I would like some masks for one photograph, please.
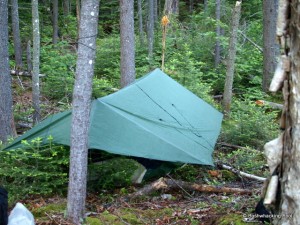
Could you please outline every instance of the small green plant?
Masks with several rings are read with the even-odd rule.
[[[259,107],[254,104],[254,102],[240,101],[234,101],[232,105],[232,111],[229,119],[224,122],[222,127],[221,140],[225,142],[241,146],[247,146],[261,150],[265,143],[277,137],[279,132],[278,127],[276,123],[276,119],[277,115],[276,112],[266,112],[264,108]]]
[[[74,78],[76,63],[76,54],[69,49],[69,44],[63,41],[58,43],[55,47],[52,45],[43,46],[41,49],[41,73],[47,75],[42,78],[42,89],[43,94],[53,99],[60,99],[66,97],[70,99],[72,94],[73,88]]]
[[[196,166],[188,164],[186,164],[174,170],[173,175],[172,175],[175,179],[184,180],[192,182],[195,182],[198,175],[199,175],[199,171]]]
[[[88,188],[93,191],[97,191],[105,189],[108,190],[118,187],[125,187],[131,185],[131,178],[134,172],[138,167],[134,160],[121,157],[117,157],[112,159],[97,163],[90,164],[88,170],[89,168],[89,175]]]
[[[113,93],[113,92],[119,90],[113,87],[115,86],[111,83],[111,81],[107,79],[94,77],[93,80],[93,89],[92,96],[96,98],[99,98],[107,95]]]
[[[41,138],[37,138],[29,142],[27,141],[23,141],[24,148],[20,148],[12,150],[0,151],[0,182],[9,192],[9,197],[10,203],[24,198],[30,195],[41,194],[45,195],[57,193],[64,193],[66,190],[68,179],[69,151],[62,146],[56,146],[51,143],[52,137],[48,137],[49,144],[41,146],[42,140]]]
[[[252,149],[248,147],[249,148],[238,149],[234,151],[227,153],[218,153],[218,154],[217,158],[224,163],[231,165],[236,168],[243,171],[251,174],[255,174],[260,176],[264,176],[264,173],[268,174],[268,171],[263,170],[265,163],[266,165],[266,161],[262,152],[255,150]]]

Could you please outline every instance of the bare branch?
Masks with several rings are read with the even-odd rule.
[[[263,49],[257,44],[252,40],[245,35],[242,31],[238,30],[239,33],[248,41],[254,46],[262,53],[263,53]]]
[[[224,164],[220,164],[221,167],[225,169],[229,170],[234,173],[242,176],[251,179],[264,182],[266,179],[267,178],[257,176],[255,175],[249,174],[241,171],[230,166]]]

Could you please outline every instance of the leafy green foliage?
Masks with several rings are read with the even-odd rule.
[[[95,77],[104,79],[108,80],[111,83],[116,87],[119,87],[120,73],[120,42],[119,37],[115,35],[112,35],[108,37],[101,40],[97,40],[97,44],[99,47],[98,51],[96,52],[95,73]]]
[[[137,166],[134,160],[125,158],[118,157],[98,163],[94,163],[89,165],[90,180],[88,183],[88,188],[91,190],[98,191],[104,189],[109,190],[118,187],[125,187],[131,184],[131,177],[137,168]],[[98,179],[93,179],[94,176]]]
[[[245,101],[234,101],[232,105],[232,110],[231,114],[230,119],[224,122],[222,128],[221,140],[230,143],[237,145],[244,146],[249,146],[253,148],[262,149],[264,144],[269,141],[275,138],[278,134],[279,131],[276,122],[277,113],[273,111],[266,113],[264,108],[254,105],[254,103]]]
[[[266,164],[266,161],[262,152],[246,147],[248,148],[238,149],[237,150],[230,152],[222,153],[218,153],[218,154],[217,158],[224,163],[228,164],[244,172],[261,176],[267,175],[270,172],[263,169],[265,164]]]
[[[174,170],[173,174],[172,176],[177,179],[182,180],[193,182],[195,182],[197,179],[198,174],[199,176],[199,168],[198,170],[197,166],[187,164],[185,165],[180,167]]]
[[[56,146],[51,143],[52,138],[48,137],[49,144],[41,147],[42,139],[40,138],[35,139],[30,142],[23,141],[24,148],[6,151],[0,151],[0,182],[10,193],[9,197],[11,202],[25,198],[31,194],[41,194],[46,195],[56,193],[62,193],[66,191],[68,179],[69,151],[65,148],[61,146]]]
[[[65,97],[70,99],[73,89],[74,77],[74,73],[76,62],[76,54],[70,50],[67,42],[59,42],[55,47],[52,45],[43,46],[41,49],[41,73],[47,75],[42,78],[42,93],[47,96],[54,99],[61,99]]]

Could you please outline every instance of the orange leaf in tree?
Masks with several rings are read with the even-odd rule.
[[[167,16],[166,15],[164,16],[163,17],[161,21],[162,26],[166,26],[169,22],[169,20]]]

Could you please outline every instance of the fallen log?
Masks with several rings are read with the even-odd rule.
[[[10,72],[11,75],[17,76],[21,76],[32,77],[32,74],[30,72],[26,71],[22,71],[14,70],[12,69]],[[47,75],[44,74],[39,74],[39,77],[43,77]]]
[[[236,188],[224,187],[219,187],[210,185],[193,183],[184,181],[165,178],[161,178],[152,183],[147,185],[131,195],[130,197],[133,198],[140,196],[147,195],[153,192],[158,190],[171,189],[183,189],[187,191],[209,192],[210,193],[225,193],[246,194],[252,194],[252,190]]]
[[[241,176],[251,179],[263,182],[267,179],[266,178],[257,176],[255,175],[246,173],[232,167],[224,164],[220,164],[220,166],[224,169],[230,170],[232,172]]]

